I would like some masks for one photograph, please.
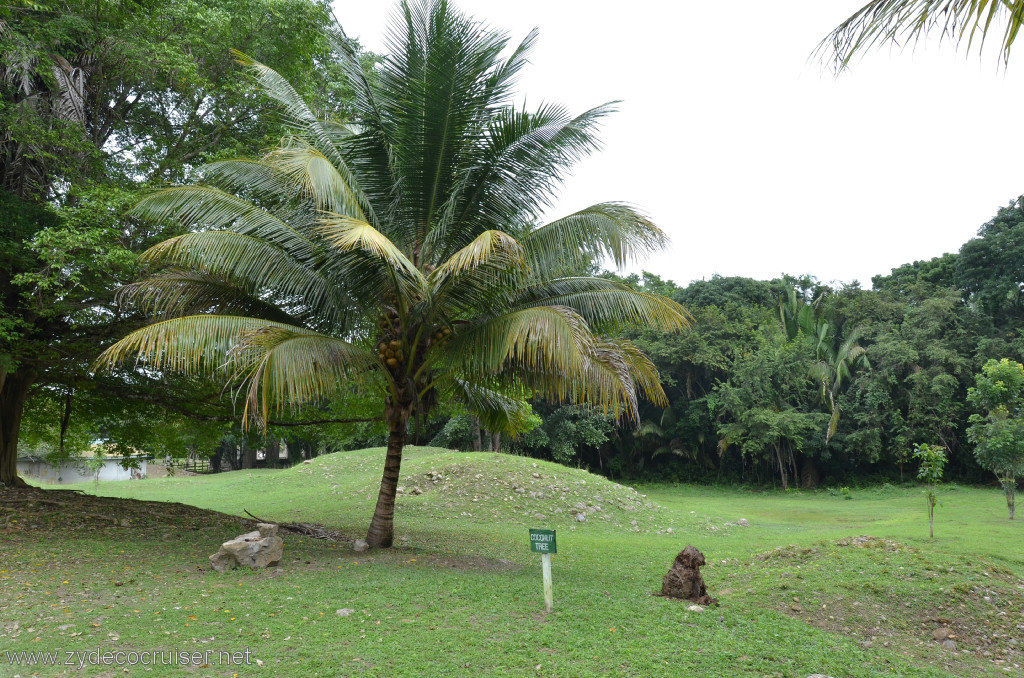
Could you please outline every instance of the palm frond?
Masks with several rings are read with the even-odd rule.
[[[283,307],[295,307],[298,315],[313,317],[332,326],[338,326],[345,314],[346,304],[337,284],[323,277],[316,268],[257,237],[230,231],[204,231],[174,237],[152,247],[141,255],[140,261],[155,266],[173,266],[221,276],[252,296],[273,300]]]
[[[667,245],[668,237],[645,216],[625,203],[613,203],[598,204],[557,220],[530,232],[520,239],[527,253],[528,260],[538,276],[551,277],[577,273],[588,268],[605,257],[610,258],[618,267],[639,260],[648,254]]]
[[[340,252],[363,252],[381,262],[396,274],[400,292],[410,297],[421,294],[425,290],[427,283],[426,278],[396,245],[367,222],[338,214],[330,214],[322,219],[317,230],[327,243]]]
[[[493,74],[507,40],[504,34],[482,29],[480,23],[460,14],[447,2],[404,3],[394,15],[385,35],[385,49],[390,56],[378,70],[375,102],[378,114],[369,121],[380,125],[376,132],[390,151],[393,180],[400,184],[402,192],[398,207],[400,220],[410,227],[409,237],[421,244],[439,218],[464,165],[464,158],[479,138],[481,129],[495,109]]]
[[[514,289],[527,270],[522,247],[512,236],[498,231],[486,231],[443,263],[428,276],[432,303],[445,308],[446,313],[455,314],[460,309],[480,308],[496,290]]]
[[[264,428],[269,414],[290,407],[294,408],[312,402],[325,399],[341,391],[355,379],[364,379],[378,364],[372,353],[335,337],[284,326],[267,326],[241,335],[229,354],[229,359],[240,386],[246,393],[246,404],[243,414],[243,426],[251,414],[257,416]]]
[[[169,317],[202,314],[235,315],[271,320],[288,324],[296,324],[298,320],[276,306],[241,290],[223,277],[208,273],[175,269],[168,269],[137,282],[126,285],[118,290],[116,297],[119,304],[133,305],[143,311],[152,314],[158,313]]]
[[[335,141],[339,136],[334,128],[328,130],[288,81],[273,69],[238,51],[232,50],[237,60],[249,70],[262,90],[279,104],[296,132],[302,134],[308,143],[322,155],[340,177],[351,193],[350,199],[353,206],[358,206],[359,216],[373,223],[377,223],[377,217],[370,203],[359,187],[355,177]]]
[[[194,186],[180,186],[157,190],[145,196],[131,210],[136,216],[158,222],[167,220],[174,221],[191,230],[212,230],[227,229],[244,234],[250,234],[276,244],[296,256],[311,257],[317,248],[310,240],[297,229],[294,221],[287,221],[245,200],[215,187],[198,185]]]
[[[1000,35],[999,55],[1004,64],[1008,61],[1011,49],[1024,22],[1024,3],[1019,0],[872,0],[844,21],[821,42],[815,51],[818,56],[832,61],[837,71],[846,69],[855,55],[887,43],[900,45],[915,42],[936,31],[958,44],[966,40],[968,50],[976,45],[980,53],[995,24],[1004,24]]]
[[[352,187],[349,182],[335,164],[317,148],[301,138],[292,138],[267,154],[262,161],[276,170],[290,181],[314,204],[317,210],[342,214],[364,221],[368,220],[363,208],[365,197]]]
[[[570,307],[582,316],[594,331],[602,333],[616,333],[625,328],[651,329],[669,332],[683,330],[692,323],[692,316],[679,304],[662,296],[638,291],[625,284],[601,278],[576,277],[559,279],[527,287],[512,297],[512,307],[528,307],[536,305]]]
[[[93,366],[94,370],[109,369],[132,360],[144,363],[149,369],[210,377],[218,374],[229,378],[233,372],[229,363],[229,352],[246,335],[271,327],[291,329],[297,332],[304,332],[301,328],[271,321],[235,316],[211,315],[194,315],[158,322],[130,333],[100,354]]]
[[[469,327],[459,330],[448,343],[444,351],[456,365],[461,363],[467,378],[485,378],[499,373],[514,365],[550,373],[553,379],[559,383],[563,397],[568,386],[563,379],[555,379],[556,375],[574,372],[584,356],[593,353],[595,341],[582,317],[571,309],[564,307],[534,307],[484,319]]]
[[[500,110],[488,124],[479,147],[473,149],[473,162],[469,163],[452,191],[443,216],[427,236],[424,248],[432,257],[443,258],[483,230],[500,229],[518,234],[525,231],[551,205],[557,189],[567,172],[583,157],[599,147],[595,133],[601,119],[614,110],[610,103],[573,117],[561,106],[545,105],[533,113],[509,107]]]
[[[452,379],[450,384],[446,384],[441,390],[450,392],[451,397],[462,402],[471,413],[476,416],[487,430],[515,436],[521,432],[526,424],[530,409],[524,398],[511,397],[497,390],[485,387],[479,384],[460,379]]]
[[[297,199],[300,190],[285,176],[274,167],[262,161],[245,158],[236,158],[208,163],[198,168],[198,173],[207,183],[237,196],[252,196],[260,201],[261,205],[281,203]]]

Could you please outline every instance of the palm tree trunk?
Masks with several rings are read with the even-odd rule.
[[[472,450],[478,452],[482,450],[482,446],[481,425],[479,419],[473,416],[472,423],[472,433],[473,437],[472,444]]]
[[[385,416],[389,429],[388,443],[384,469],[375,510],[368,531],[366,541],[371,548],[387,548],[392,546],[394,534],[393,524],[395,500],[399,478],[402,455],[411,407],[388,403],[385,409]]]
[[[13,373],[0,372],[0,483],[9,487],[25,487],[29,486],[17,475],[17,453],[20,427],[29,390],[35,378],[35,373],[32,369],[21,367]]]

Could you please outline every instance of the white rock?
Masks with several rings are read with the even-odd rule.
[[[359,553],[367,551],[369,547],[367,542],[362,539],[357,539],[353,544],[353,551]]]
[[[355,612],[355,610],[350,608],[344,608],[336,610],[337,616],[345,617],[349,616]]]
[[[686,608],[688,611],[695,612],[703,612],[705,608],[699,605],[693,604],[694,605],[690,605]]]
[[[739,518],[741,519],[737,520],[737,525],[746,527],[750,525],[749,524],[748,520],[744,518]]]

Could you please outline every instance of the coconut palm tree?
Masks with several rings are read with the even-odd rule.
[[[966,39],[968,48],[976,47],[980,52],[990,34],[999,32],[1000,57],[1006,64],[1011,48],[1024,22],[1024,0],[872,0],[844,21],[826,37],[818,47],[818,54],[830,56],[839,70],[845,68],[856,54],[886,43],[901,44],[915,42],[930,33],[938,32],[959,44]]]
[[[97,365],[111,367],[134,358],[148,369],[220,376],[245,398],[244,421],[265,423],[270,413],[343,396],[355,389],[379,394],[389,435],[379,497],[366,539],[372,547],[392,544],[394,503],[409,418],[426,418],[438,401],[461,401],[489,430],[514,432],[526,416],[525,398],[532,395],[590,404],[621,417],[636,417],[638,396],[666,404],[654,365],[618,331],[636,325],[676,331],[688,323],[687,313],[674,302],[601,278],[575,275],[602,257],[621,263],[665,245],[665,235],[638,211],[622,203],[601,203],[540,226],[539,219],[568,168],[596,147],[595,127],[611,107],[601,106],[574,117],[550,104],[529,112],[511,104],[512,86],[535,40],[534,32],[502,58],[507,39],[439,1],[403,2],[389,27],[389,58],[368,78],[352,54],[348,72],[356,91],[357,118],[348,124],[320,120],[275,70],[243,57],[261,89],[279,104],[294,132],[262,158],[215,162],[202,168],[202,183],[159,190],[143,199],[135,211],[144,218],[176,221],[190,232],[153,247],[142,258],[157,272],[123,290],[122,298],[151,310],[159,321],[127,336],[102,354]]]

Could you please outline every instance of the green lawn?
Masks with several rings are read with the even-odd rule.
[[[0,502],[0,675],[125,675],[120,667],[11,667],[4,651],[106,650],[249,651],[253,664],[136,668],[131,675],[258,676],[733,676],[962,676],[1024,675],[1024,525],[1008,520],[998,490],[943,487],[936,513],[936,540],[929,539],[924,495],[917,489],[854,490],[851,500],[826,492],[782,494],[690,487],[651,486],[634,491],[578,470],[516,457],[415,448],[407,454],[396,515],[396,549],[355,555],[348,545],[287,535],[282,568],[219,574],[208,569],[207,558],[224,541],[242,532],[240,522],[174,506],[113,504],[107,514]],[[79,486],[89,494],[183,503],[239,516],[245,510],[273,520],[321,523],[353,537],[361,537],[371,515],[383,454],[379,449],[325,456],[295,468]],[[705,578],[720,607],[692,613],[681,603],[653,595],[676,553],[691,542],[706,554]],[[543,615],[539,556],[529,554],[527,527],[556,528],[559,552],[554,558],[555,613]],[[950,624],[958,647],[948,650],[930,639],[934,628]],[[585,511],[587,522],[577,522],[571,511]]]

